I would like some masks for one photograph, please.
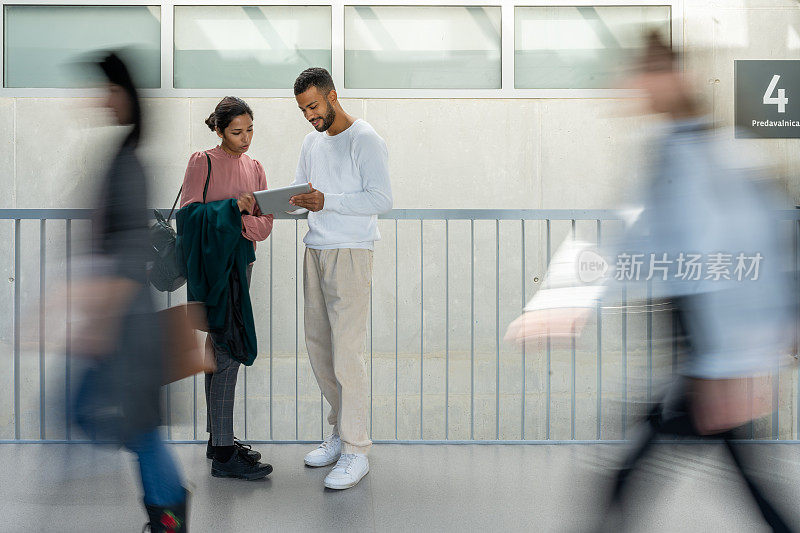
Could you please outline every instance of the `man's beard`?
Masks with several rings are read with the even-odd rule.
[[[336,114],[335,110],[332,105],[328,105],[328,111],[323,118],[323,122],[321,126],[316,130],[320,132],[324,132],[328,130],[331,126],[336,118]]]

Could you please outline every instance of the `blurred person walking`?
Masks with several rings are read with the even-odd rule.
[[[136,152],[141,136],[142,114],[136,88],[126,66],[117,54],[111,52],[95,64],[107,78],[107,94],[102,105],[112,112],[117,124],[132,126],[131,130],[118,150],[102,182],[93,227],[91,276],[79,291],[83,309],[88,315],[87,327],[76,335],[74,352],[88,362],[75,399],[75,420],[92,439],[121,443],[137,456],[145,506],[151,532],[188,532],[187,496],[176,462],[160,437],[160,388],[164,378],[165,363],[164,340],[166,332],[157,319],[146,277],[146,264],[150,256],[147,203],[148,199],[145,174]]]
[[[253,112],[243,99],[227,96],[220,101],[205,123],[220,139],[220,144],[214,148],[195,153],[190,157],[181,192],[181,208],[177,215],[179,257],[186,269],[189,301],[204,301],[207,310],[209,330],[205,352],[214,356],[216,371],[205,374],[208,442],[206,456],[212,460],[211,474],[216,477],[228,477],[251,480],[264,478],[272,472],[272,465],[260,462],[262,455],[234,437],[233,412],[238,372],[241,364],[252,365],[257,355],[256,335],[249,292],[256,242],[265,240],[270,235],[273,225],[273,216],[261,214],[252,192],[267,189],[265,172],[262,164],[246,155],[253,137]]]
[[[661,402],[651,408],[616,476],[610,496],[609,511],[620,508],[632,474],[660,435],[721,439],[767,524],[775,531],[790,531],[789,524],[766,497],[750,470],[750,458],[734,440],[745,424],[771,411],[771,374],[789,357],[793,328],[793,287],[786,254],[791,244],[779,236],[779,223],[773,212],[780,206],[760,177],[765,171],[741,153],[741,148],[719,138],[711,124],[703,117],[688,84],[679,69],[677,56],[655,33],[648,36],[648,44],[634,84],[645,92],[650,111],[668,116],[668,122],[652,153],[652,178],[645,189],[640,208],[627,227],[623,239],[602,252],[608,265],[617,266],[616,276],[604,284],[582,284],[578,279],[578,260],[586,246],[567,242],[555,256],[544,284],[525,309],[525,313],[510,325],[506,338],[520,343],[547,336],[573,337],[579,333],[604,291],[618,280],[645,280],[634,276],[634,257],[643,258],[642,271],[650,264],[647,280],[652,280],[653,298],[669,300],[685,337],[686,357],[677,377]],[[707,261],[705,272],[693,267],[690,255]],[[740,264],[745,252],[755,260]]]
[[[369,382],[364,359],[367,323],[372,278],[374,242],[380,239],[376,216],[392,209],[392,198],[386,143],[366,121],[351,116],[342,109],[330,72],[322,68],[311,68],[302,72],[295,81],[294,92],[299,109],[315,130],[306,136],[302,145],[294,184],[310,184],[313,191],[292,198],[292,204],[309,211],[304,262],[305,334],[309,358],[319,387],[331,408],[327,419],[333,433],[317,448],[306,455],[304,461],[307,466],[320,467],[337,463],[324,480],[325,488],[345,489],[355,486],[369,471],[368,452],[371,446],[368,424]]]

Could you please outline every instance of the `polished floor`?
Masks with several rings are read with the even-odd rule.
[[[250,482],[211,478],[203,444],[172,444],[193,491],[190,527],[194,532],[327,531],[586,531],[595,528],[611,470],[624,450],[622,445],[375,445],[371,457],[371,471],[356,488],[340,492],[324,489],[321,483],[328,469],[304,468],[301,458],[309,446],[280,444],[257,446],[276,469],[266,481]],[[1,444],[0,449],[0,531],[107,532],[140,532],[145,516],[138,504],[139,493],[132,455],[75,444]],[[662,445],[645,463],[628,500],[623,529],[631,531],[757,531],[767,529],[720,445]],[[795,519],[800,483],[800,446],[789,444],[749,444],[747,450],[760,458],[757,474],[776,487],[777,502]],[[619,522],[605,522],[608,530],[620,531]]]

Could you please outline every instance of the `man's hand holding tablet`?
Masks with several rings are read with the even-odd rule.
[[[324,193],[314,189],[311,183],[309,182],[310,192],[294,196],[290,200],[290,204],[294,205],[298,207],[308,209],[309,211],[316,212],[322,210],[324,206]]]
[[[292,203],[292,200],[305,196],[314,191],[310,184],[303,184],[254,192],[253,195],[262,214],[271,214],[275,215],[283,213],[296,214],[302,214],[304,211],[298,212],[298,207],[304,207]]]

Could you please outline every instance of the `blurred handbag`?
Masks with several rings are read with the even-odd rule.
[[[167,384],[201,373],[212,373],[215,369],[214,358],[209,359],[205,357],[205,350],[198,338],[196,330],[206,329],[206,315],[205,306],[197,301],[175,306],[158,312],[161,323],[166,327],[166,360],[163,383]]]
[[[177,236],[170,223],[171,218],[182,192],[182,185],[166,220],[158,210],[154,210],[155,223],[150,227],[150,238],[153,251],[152,265],[148,272],[148,278],[151,285],[161,292],[171,292],[176,290],[186,283],[185,272],[176,246]],[[204,204],[209,183],[211,168],[210,158],[206,152],[208,168],[203,197]]]
[[[692,379],[690,392],[692,396],[692,412],[694,424],[701,435],[710,435],[725,432],[767,415],[775,409],[772,402],[773,381],[777,376],[764,375],[725,379]]]

